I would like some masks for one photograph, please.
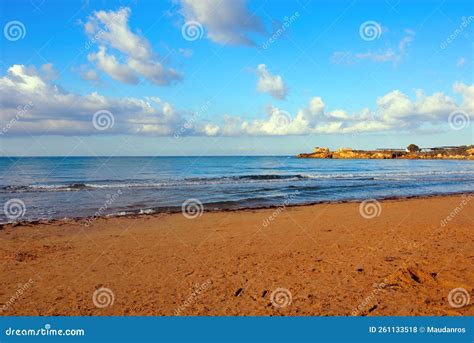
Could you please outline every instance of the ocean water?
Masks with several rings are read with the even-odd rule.
[[[203,210],[250,208],[337,201],[345,201],[431,195],[467,192],[474,192],[474,161],[422,160],[355,160],[299,159],[292,157],[62,157],[16,158],[1,157],[0,162],[0,203],[4,209],[0,213],[0,223],[18,220],[52,219],[172,211],[180,211],[183,203],[202,204]]]

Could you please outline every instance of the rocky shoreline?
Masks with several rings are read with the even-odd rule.
[[[410,144],[405,150],[399,149],[358,150],[350,148],[342,148],[332,151],[328,148],[317,147],[310,153],[302,153],[297,155],[298,158],[340,159],[439,159],[462,160],[474,160],[474,146],[470,145],[470,146],[446,147],[421,149],[415,145]]]

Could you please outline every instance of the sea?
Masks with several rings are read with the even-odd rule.
[[[358,201],[474,192],[474,161],[438,160],[363,160],[301,159],[291,156],[250,157],[245,156],[217,157],[0,157],[0,204],[3,208],[0,212],[0,223],[71,218],[81,218],[183,211],[188,206],[199,215],[206,211],[274,207],[327,202]]]

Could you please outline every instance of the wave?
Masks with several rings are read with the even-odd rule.
[[[165,180],[158,182],[151,180],[99,180],[88,182],[74,182],[66,184],[43,184],[6,186],[0,187],[0,192],[17,192],[40,191],[73,191],[89,189],[103,189],[126,188],[156,188],[173,186],[200,185],[226,183],[240,183],[266,181],[295,181],[310,178],[299,174],[287,175],[272,174],[262,175],[257,174],[255,175],[229,176],[221,177],[185,178],[181,180]]]
[[[172,187],[189,186],[199,186],[221,184],[271,183],[272,182],[293,182],[313,180],[362,181],[412,181],[416,180],[435,181],[469,181],[473,178],[459,178],[474,175],[474,171],[427,171],[425,172],[410,172],[388,173],[381,172],[373,173],[341,173],[307,174],[261,174],[239,175],[212,177],[194,177],[181,179],[155,180],[149,179],[145,180],[135,179],[109,180],[77,181],[65,184],[44,184],[22,185],[11,185],[0,187],[0,193],[29,192],[79,191],[83,190],[106,189],[122,189],[126,188],[135,189],[156,189]],[[441,179],[436,180],[431,177],[441,177]]]
[[[304,179],[310,177],[299,174],[254,174],[250,175],[242,175],[232,176],[214,177],[192,178],[184,178],[185,181],[216,181],[223,180],[221,181],[230,180],[254,180],[258,181],[263,180],[299,180]]]

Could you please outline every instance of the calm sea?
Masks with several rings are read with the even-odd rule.
[[[474,161],[386,160],[340,160],[298,159],[294,157],[70,157],[9,158],[0,158],[0,202],[4,207],[0,214],[0,222],[4,223],[15,218],[7,207],[18,203],[25,206],[20,220],[27,220],[148,213],[167,211],[179,211],[186,200],[203,203],[203,210],[248,208],[347,200],[379,199],[393,197],[419,196],[465,192],[474,192]]]

